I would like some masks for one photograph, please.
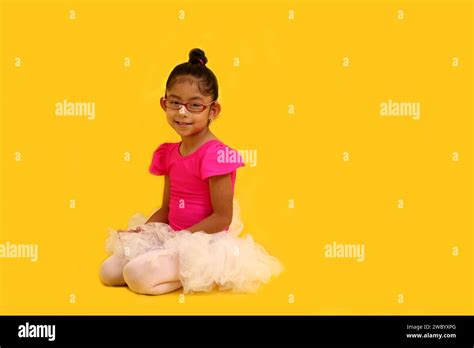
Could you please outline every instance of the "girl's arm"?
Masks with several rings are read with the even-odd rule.
[[[221,232],[232,223],[233,201],[233,191],[231,178],[231,174],[226,174],[224,175],[209,177],[209,183],[213,213],[209,216],[198,223],[185,230],[192,232],[203,231],[211,233]]]
[[[159,209],[148,219],[146,223],[155,222],[169,223],[168,219],[169,207],[169,202],[170,198],[169,196],[170,192],[169,183],[169,177],[165,176],[164,192],[163,193],[162,205],[160,209]]]

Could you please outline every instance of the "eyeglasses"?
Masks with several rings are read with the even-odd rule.
[[[217,101],[213,101],[207,104],[203,104],[195,102],[182,103],[174,100],[165,99],[164,97],[163,102],[166,107],[171,109],[178,110],[180,109],[182,105],[189,111],[193,113],[199,113],[203,111],[209,106],[215,103]]]

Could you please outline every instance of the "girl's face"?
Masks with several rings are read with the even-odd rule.
[[[220,106],[217,102],[207,106],[202,112],[192,112],[182,105],[177,109],[166,107],[164,100],[166,98],[168,102],[182,103],[187,103],[208,104],[213,101],[211,96],[205,96],[201,94],[198,87],[198,83],[196,79],[189,76],[185,76],[177,79],[170,89],[166,90],[165,98],[162,97],[160,101],[161,106],[166,113],[168,122],[173,129],[182,137],[186,137],[195,135],[207,130],[208,126],[209,120],[214,120],[220,111]]]

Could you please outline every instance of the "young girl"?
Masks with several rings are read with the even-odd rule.
[[[207,58],[201,49],[192,49],[189,55],[189,61],[175,67],[167,80],[165,96],[159,101],[166,114],[168,123],[182,139],[177,143],[163,143],[154,152],[149,170],[153,174],[165,177],[162,207],[144,223],[124,231],[111,229],[106,249],[113,254],[102,265],[100,271],[101,282],[109,286],[126,285],[132,290],[138,293],[155,295],[170,292],[182,287],[185,293],[196,291],[210,291],[217,286],[219,290],[231,290],[235,292],[254,292],[273,275],[279,274],[283,269],[279,261],[270,255],[247,234],[244,239],[238,236],[243,226],[240,220],[239,207],[233,197],[237,168],[244,166],[238,153],[221,142],[208,127],[220,113],[221,107],[218,101],[218,86],[216,77],[206,65]]]

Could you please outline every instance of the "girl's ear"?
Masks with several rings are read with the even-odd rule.
[[[163,110],[166,112],[166,107],[164,101],[164,97],[161,97],[160,100],[160,104]]]
[[[221,110],[221,106],[217,101],[215,104],[211,106],[209,114],[209,118],[213,120],[217,117]]]

